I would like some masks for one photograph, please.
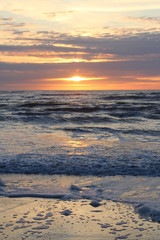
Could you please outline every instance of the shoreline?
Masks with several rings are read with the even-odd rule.
[[[113,240],[125,239],[132,240],[160,240],[160,223],[154,221],[159,218],[159,207],[158,203],[159,199],[159,178],[152,178],[140,177],[128,177],[116,176],[99,178],[97,177],[62,176],[56,175],[52,176],[46,175],[42,175],[4,174],[0,174],[0,190],[1,194],[0,201],[0,212],[1,216],[0,223],[0,240],[11,240],[24,239],[32,240],[36,239],[51,240],[85,240],[102,240],[106,239]],[[156,211],[153,209],[157,207]]]
[[[51,199],[19,198],[12,198],[0,197],[0,212],[1,216],[0,231],[0,238],[3,239],[13,240],[18,239],[27,239],[31,240],[36,239],[47,239],[45,240],[53,239],[57,240],[59,239],[64,240],[75,239],[80,240],[85,239],[89,240],[93,239],[98,240],[106,239],[113,240],[123,239],[136,240],[142,239],[145,240],[149,239],[156,240],[160,239],[160,224],[149,221],[140,217],[134,210],[133,205],[118,202],[108,201],[104,201],[100,202],[100,206],[96,207],[92,205],[90,200],[70,200],[70,201]]]
[[[54,175],[35,175],[13,174],[0,174],[0,196],[12,199],[34,198],[38,200],[39,199],[54,199],[67,201],[74,201],[83,200],[96,201],[100,202],[105,200],[125,204],[131,204],[135,211],[143,218],[147,220],[150,219],[154,222],[160,223],[160,201],[159,203],[160,192],[159,191],[160,187],[159,183],[160,179],[159,177],[150,178],[152,177],[110,176],[103,177],[85,176],[82,177],[78,176]]]

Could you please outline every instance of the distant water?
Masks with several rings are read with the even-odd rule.
[[[48,174],[83,175],[106,176],[110,175],[155,176],[160,176],[160,91],[56,91],[32,91],[28,92],[0,92],[0,173],[7,173]]]

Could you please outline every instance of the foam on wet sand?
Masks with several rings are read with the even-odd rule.
[[[1,216],[0,229],[0,239],[14,240],[21,239],[31,239],[29,240],[38,239],[58,239],[76,239],[80,240],[85,239],[89,240],[93,239],[97,240],[106,239],[116,240],[121,239],[138,240],[143,239],[147,240],[152,239],[160,239],[160,226],[159,224],[140,217],[133,209],[132,205],[110,201],[101,201],[100,207],[95,207],[89,204],[92,202],[89,200],[75,200],[67,201],[55,199],[18,198],[12,198],[0,197],[0,212]]]

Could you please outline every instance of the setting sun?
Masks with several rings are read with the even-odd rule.
[[[79,82],[86,79],[86,78],[78,76],[74,76],[70,78],[67,78],[67,80],[74,81],[75,82]]]

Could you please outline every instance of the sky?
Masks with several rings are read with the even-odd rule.
[[[154,0],[64,0],[1,0],[0,9],[0,90],[138,90],[148,90],[152,89],[156,90],[160,90],[160,0]]]

